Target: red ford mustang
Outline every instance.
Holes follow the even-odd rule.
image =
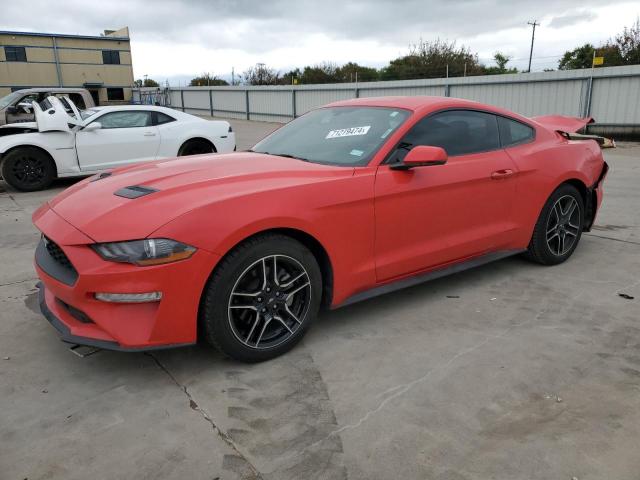
[[[569,134],[584,123],[561,117],[526,118],[505,110],[465,100],[434,97],[384,98],[348,100],[314,110],[274,132],[247,152],[155,162],[96,175],[71,187],[37,210],[32,219],[43,235],[35,256],[42,312],[69,343],[132,351],[188,345],[203,337],[229,356],[244,361],[261,361],[284,353],[300,340],[323,306],[333,308],[518,253],[544,265],[561,264],[575,251],[582,232],[590,229],[602,199],[602,183],[607,170],[598,142]]]

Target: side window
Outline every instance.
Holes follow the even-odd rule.
[[[176,119],[172,117],[161,112],[157,112],[157,125],[160,125],[172,122],[176,120]]]
[[[500,148],[497,120],[495,115],[482,112],[466,110],[453,110],[439,113],[429,116],[420,121],[410,130],[401,143],[392,161],[401,161],[409,150],[413,147],[419,145],[437,146],[443,148],[449,156],[456,156],[495,150]]]
[[[526,143],[534,138],[535,134],[535,130],[527,125],[514,120],[502,117],[498,117],[498,121],[501,143],[504,148],[524,143]]]
[[[120,112],[116,112],[108,113],[96,119],[96,121],[100,122],[103,129],[124,128],[146,127],[151,125],[151,116],[150,112],[142,111],[122,111]]]

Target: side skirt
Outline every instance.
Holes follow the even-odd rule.
[[[526,249],[516,249],[493,252],[475,257],[468,260],[441,268],[439,268],[381,285],[358,293],[348,298],[342,303],[333,308],[333,309],[349,305],[381,295],[423,283],[432,280],[467,270],[479,266],[508,257],[523,253]]]

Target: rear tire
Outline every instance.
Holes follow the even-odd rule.
[[[215,153],[216,151],[215,147],[208,141],[203,139],[192,139],[185,142],[179,149],[178,156],[185,156],[203,154],[211,153]]]
[[[564,262],[572,255],[580,240],[584,225],[584,203],[581,195],[575,187],[569,184],[563,184],[554,191],[545,204],[535,226],[526,256],[533,261],[545,265],[554,265]]]
[[[200,308],[200,324],[202,332],[209,343],[231,358],[245,362],[260,362],[282,355],[298,343],[317,316],[322,295],[322,278],[320,269],[314,256],[304,245],[289,237],[277,234],[263,234],[255,237],[241,244],[223,258],[205,288]]]
[[[20,147],[11,151],[3,157],[2,166],[2,176],[7,183],[16,189],[22,191],[34,191],[41,190],[48,187],[56,177],[56,168],[54,163],[48,154],[37,148],[33,147]]]

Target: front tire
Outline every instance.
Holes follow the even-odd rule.
[[[298,343],[317,316],[322,294],[322,278],[319,266],[314,256],[304,245],[289,237],[277,234],[266,234],[252,238],[234,249],[220,263],[206,286],[200,308],[200,320],[203,333],[209,343],[231,358],[245,362],[259,362],[279,356],[291,349]]]
[[[564,262],[573,254],[580,240],[584,225],[584,204],[582,196],[576,188],[569,184],[563,184],[554,191],[545,204],[535,227],[528,249],[527,256],[531,260],[544,265],[554,265]]]
[[[50,156],[38,148],[30,147],[21,147],[13,150],[4,156],[2,164],[2,176],[7,183],[16,189],[22,191],[35,191],[47,188],[53,181],[56,177],[56,170],[55,165]]]

